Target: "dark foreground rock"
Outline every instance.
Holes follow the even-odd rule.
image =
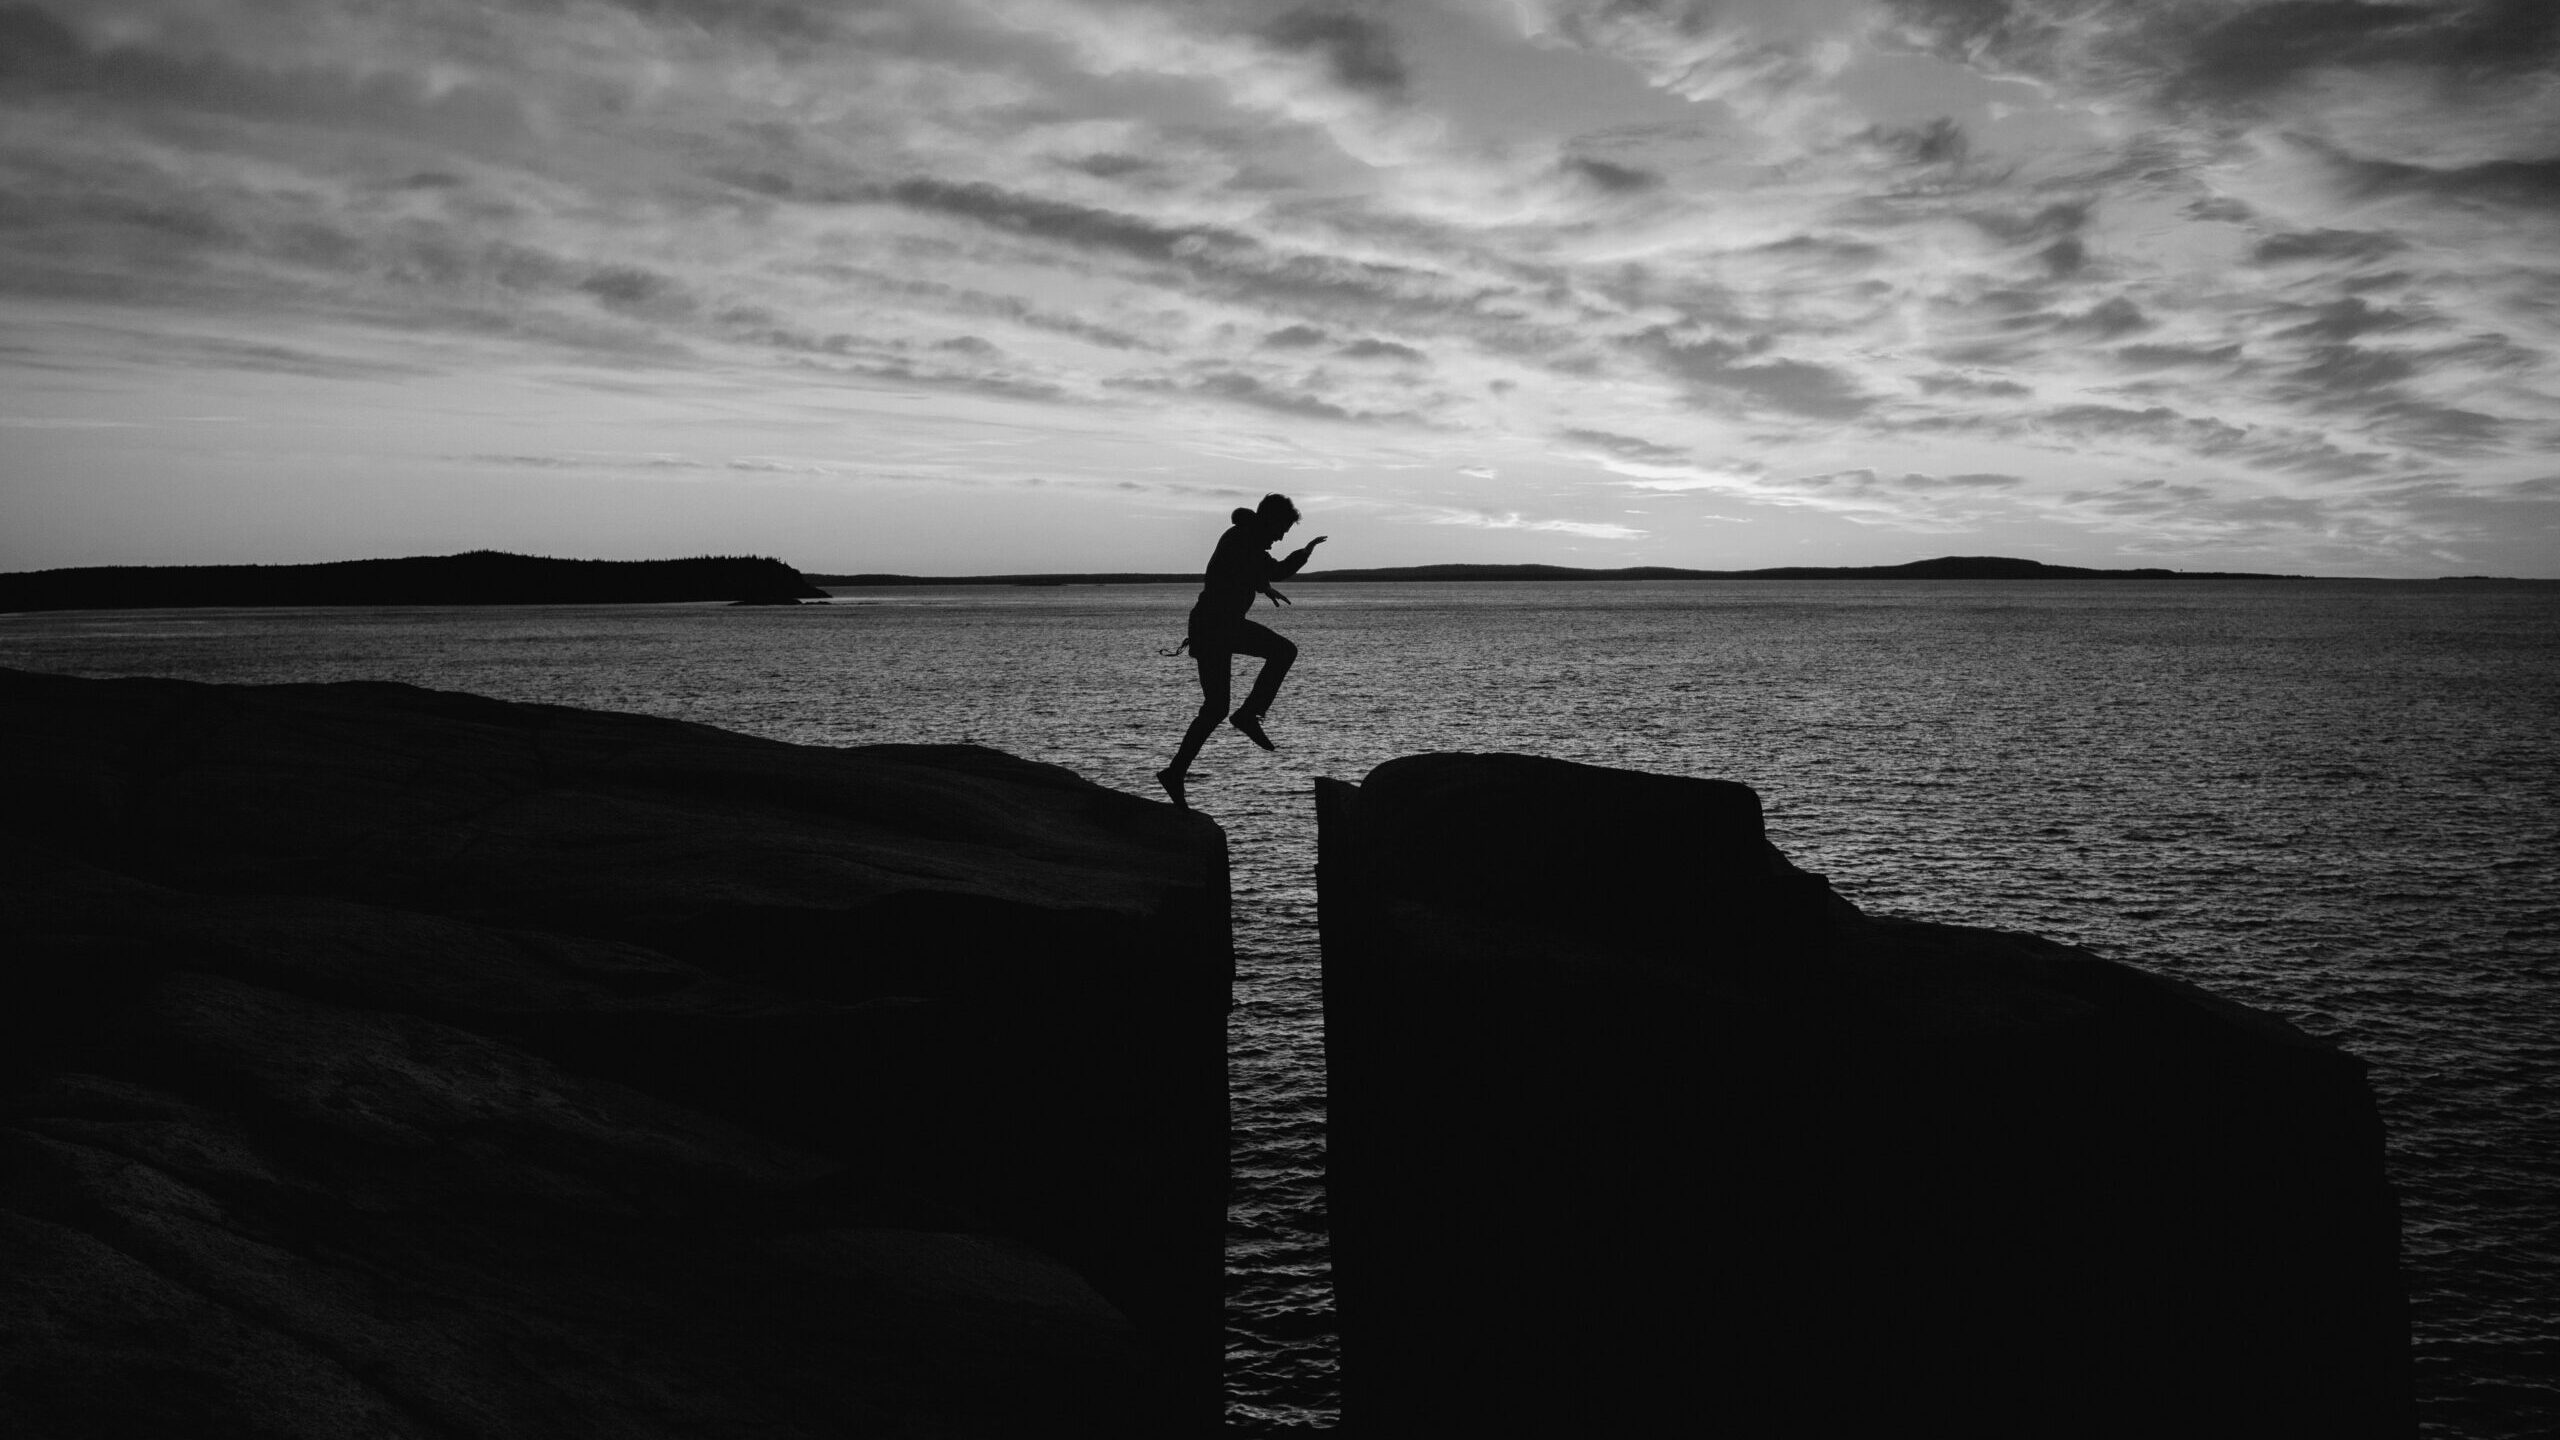
[[[0,1432],[15,1436],[1199,1436],[1217,1425],[1226,1129],[1223,1023],[1230,974],[1224,836],[1207,820],[978,747],[801,748],[670,722],[370,684],[238,687],[0,673],[0,1082]]]
[[[1756,795],[1741,785],[1638,775],[1521,756],[1427,755],[1387,762],[1358,785],[1318,781],[1331,1126],[1329,1174],[1347,1432],[1365,1436],[1634,1434],[2344,1437],[2410,1434],[2406,1318],[2380,1125],[2360,1062],[2273,1019],[2184,985],[2031,936],[1864,916],[1766,845]]]

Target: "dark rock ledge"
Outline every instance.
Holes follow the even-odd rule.
[[[0,1039],[0,1432],[15,1436],[1200,1436],[1217,1425],[1227,1133],[1223,1025],[1231,968],[1224,836],[1207,820],[977,747],[798,748],[679,723],[372,684],[244,687],[0,673]]]
[[[2406,1313],[2380,1123],[2361,1063],[2278,1020],[2177,982],[2031,936],[1866,916],[1767,845],[1757,795],[1741,784],[1641,775],[1524,756],[1440,754],[1388,761],[1359,784],[1317,781],[1330,1111],[1329,1176],[1346,1432],[1367,1436],[1737,1435],[1741,1436],[2350,1437],[2412,1434]]]

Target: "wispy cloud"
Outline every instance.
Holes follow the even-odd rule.
[[[1599,540],[1627,540],[1641,537],[1645,531],[1621,523],[1580,521],[1555,518],[1533,518],[1518,512],[1490,512],[1444,509],[1422,513],[1424,523],[1440,526],[1460,526],[1486,530],[1554,533]]]
[[[2347,568],[2560,568],[2560,543],[2531,525],[2560,414],[2560,10],[2529,0],[2433,5],[2135,0],[1436,0],[1416,4],[1137,0],[632,0],[506,8],[414,0],[33,0],[0,10],[0,294],[15,410],[103,426],[140,423],[112,408],[217,377],[316,384],[394,432],[469,408],[447,394],[509,380],[533,429],[559,395],[643,395],[721,431],[717,454],[798,454],[811,424],[858,453],[872,436],[1017,427],[1084,446],[1057,490],[1214,505],[1206,493],[1080,483],[1110,471],[1326,470],[1419,549],[1459,534],[1552,533],[1694,563],[1745,562],[1708,523],[1744,512],[1858,526],[1854,544],[1996,524],[2084,556],[2172,542]],[[1013,485],[1021,470],[965,446],[941,473]],[[1630,493],[1670,497],[1642,529],[1589,516]]]

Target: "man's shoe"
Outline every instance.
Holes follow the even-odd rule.
[[[1260,724],[1259,716],[1238,712],[1230,717],[1230,724],[1254,743],[1267,751],[1276,751],[1276,746],[1263,731]]]
[[[1156,777],[1177,807],[1188,809],[1185,791],[1187,776],[1182,772],[1168,768],[1157,772]]]

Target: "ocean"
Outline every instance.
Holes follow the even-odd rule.
[[[1230,1227],[1229,1416],[1238,1434],[1330,1428],[1337,1414],[1324,1203],[1324,1092],[1310,782],[1425,750],[1513,751],[1752,784],[1780,848],[1868,911],[2036,932],[2215,989],[2329,1038],[2372,1063],[2401,1196],[2423,1434],[2513,1440],[2560,1431],[2560,744],[2560,584],[2350,581],[1301,583],[1258,617],[1299,641],[1303,654],[1268,722],[1277,755],[1222,731],[1195,770],[1191,798],[1231,836],[1240,974],[1229,1038],[1237,1141]],[[1188,586],[847,589],[830,605],[99,611],[0,616],[0,664],[55,672],[253,682],[373,679],[682,718],[802,743],[974,742],[1070,767],[1100,783],[1147,795],[1197,697],[1189,659],[1160,654],[1181,638]]]

